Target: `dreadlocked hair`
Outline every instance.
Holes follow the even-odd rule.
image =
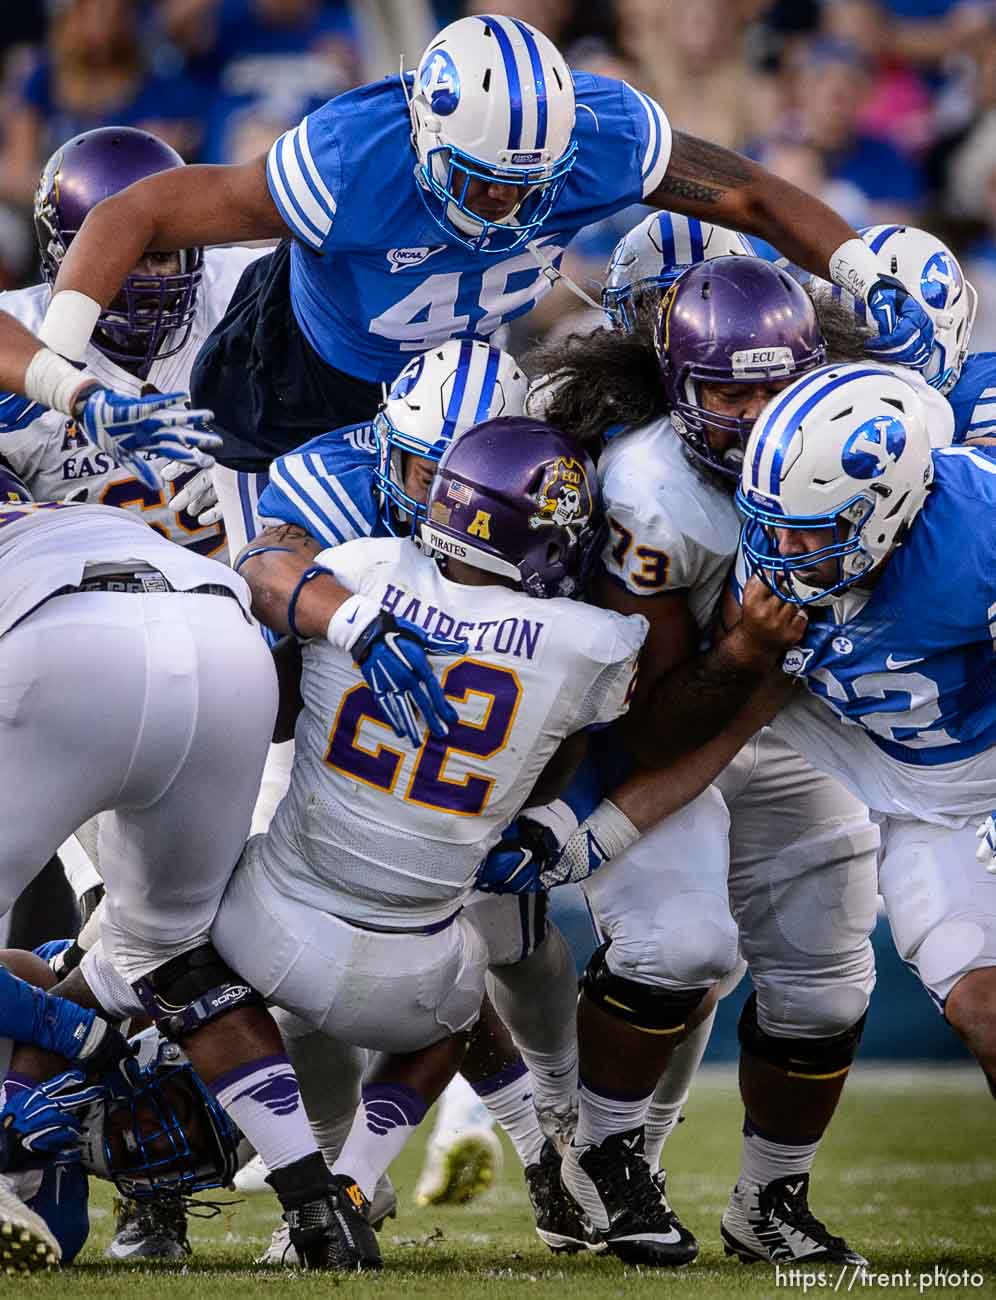
[[[528,374],[537,375],[527,409],[584,444],[595,441],[613,426],[639,426],[661,415],[665,409],[659,362],[651,331],[643,329],[631,334],[604,327],[587,334],[573,333],[553,344],[535,346],[522,362]]]
[[[807,284],[806,289],[814,305],[821,331],[826,344],[828,362],[836,364],[865,361],[869,359],[864,344],[875,333],[861,321],[854,310],[853,300],[848,296],[843,299],[833,298],[822,284],[814,289]]]

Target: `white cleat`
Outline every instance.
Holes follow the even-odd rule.
[[[236,1189],[244,1194],[273,1193],[273,1188],[266,1180],[270,1171],[260,1155],[256,1155],[236,1173],[233,1182]]]
[[[842,1238],[834,1235],[811,1212],[808,1203],[809,1174],[782,1176],[765,1185],[743,1181],[737,1181],[721,1220],[721,1232],[726,1256],[735,1255],[745,1263],[760,1260],[778,1264],[808,1261],[823,1261],[850,1267],[867,1267],[868,1261]]]
[[[427,1146],[425,1162],[415,1188],[415,1201],[419,1206],[467,1203],[487,1190],[496,1178],[502,1166],[502,1148],[499,1138],[491,1128],[466,1128],[442,1134],[434,1133]]]
[[[17,1196],[9,1179],[0,1176],[0,1272],[10,1276],[54,1269],[61,1260],[61,1247],[42,1218],[32,1210]]]

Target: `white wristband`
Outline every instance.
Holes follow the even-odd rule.
[[[380,612],[381,607],[378,601],[371,597],[354,594],[341,604],[331,618],[326,633],[326,638],[333,647],[347,653],[351,651],[353,645],[360,634]]]
[[[847,241],[836,250],[829,260],[830,279],[860,300],[865,302],[869,289],[888,272],[876,255],[859,237]]]
[[[83,361],[88,344],[102,309],[99,303],[83,293],[73,290],[64,290],[56,293],[52,298],[37,336],[60,355],[74,361]]]
[[[79,370],[62,356],[43,346],[32,357],[25,372],[24,389],[26,396],[46,407],[72,417],[75,395],[86,384],[100,384],[93,376]]]
[[[524,808],[521,815],[549,829],[555,836],[559,845],[565,845],[578,828],[578,819],[568,804],[564,800],[558,799],[550,803]]]
[[[605,853],[607,861],[614,859],[638,839],[641,833],[621,810],[608,799],[604,800],[595,808],[583,824],[590,827],[599,845]]]

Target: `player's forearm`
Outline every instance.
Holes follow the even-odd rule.
[[[236,559],[234,566],[250,587],[253,614],[264,625],[281,634],[295,632],[299,637],[325,636],[330,620],[340,605],[353,594],[342,586],[330,572],[301,583],[306,574],[315,568],[315,557],[321,549],[321,544],[302,529],[292,525],[283,525],[267,529],[247,545]],[[289,617],[293,606],[293,629]]]
[[[789,697],[795,682],[777,668],[764,677],[724,727],[706,743],[685,753],[663,766],[639,769],[607,795],[642,834],[663,818],[676,812],[699,796],[714,781],[758,730],[772,720]]]
[[[75,414],[78,401],[97,381],[91,376],[74,368],[63,358],[55,355],[32,333],[7,313],[0,311],[0,391],[21,394],[68,415]]]
[[[623,726],[627,744],[637,758],[648,767],[658,769],[708,744],[731,722],[774,662],[774,658],[762,655],[735,629],[730,635],[706,652],[683,662],[650,684],[625,719]]]
[[[827,279],[831,257],[845,242],[858,238],[855,230],[825,203],[735,152],[681,132],[675,132],[672,153],[666,174],[657,190],[647,198],[651,204],[764,238],[789,259],[817,275]]]

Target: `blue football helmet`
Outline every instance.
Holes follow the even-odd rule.
[[[515,18],[480,15],[460,19],[443,29],[428,46],[414,75],[409,101],[419,192],[431,216],[447,234],[477,252],[500,254],[520,247],[536,237],[553,208],[576,158],[574,85],[569,67],[553,44],[540,31]],[[474,211],[470,190],[474,181],[515,188],[519,197],[512,210],[496,218]]]
[[[112,1180],[122,1195],[138,1201],[164,1195],[186,1195],[231,1184],[238,1166],[237,1154],[240,1132],[189,1064],[179,1047],[161,1038],[154,1029],[139,1036],[138,1079],[130,1087],[119,1072],[106,1077],[107,1101],[83,1122],[82,1159],[87,1171]]]
[[[688,266],[722,256],[754,255],[753,247],[744,235],[693,218],[660,210],[651,214],[630,230],[616,245],[611,256],[602,295],[602,306],[612,324],[631,334],[637,327],[636,302],[646,292],[655,290],[661,295]]]
[[[404,484],[405,454],[438,462],[451,442],[471,426],[493,418],[522,415],[529,384],[525,376],[512,356],[480,340],[455,339],[411,359],[394,382],[385,404],[373,421],[378,443],[378,466],[374,474],[380,521],[392,535],[418,537],[418,526],[425,517],[425,505],[407,492]]]

